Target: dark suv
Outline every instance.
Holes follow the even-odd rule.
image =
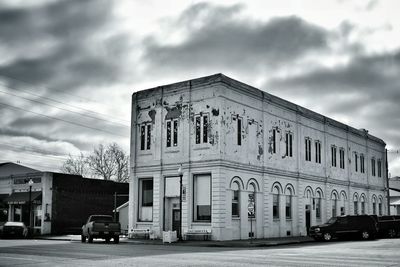
[[[365,240],[375,238],[378,231],[376,219],[372,216],[366,215],[345,215],[347,216],[332,217],[327,223],[320,225],[310,227],[309,232],[309,236],[317,240],[322,240],[329,241],[333,238],[342,238],[357,237]]]

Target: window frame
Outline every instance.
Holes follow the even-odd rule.
[[[140,147],[140,151],[144,151],[151,150],[151,141],[152,127],[152,123],[146,122],[147,123],[143,123],[139,124]]]
[[[153,222],[154,216],[153,217],[154,207],[154,178],[152,177],[149,177],[145,178],[139,178],[138,181],[138,217],[137,217],[139,222]],[[143,205],[143,196],[144,198],[143,189],[143,182],[146,181],[152,181],[152,200],[151,205]],[[151,207],[152,209],[152,213],[151,211],[152,217],[151,215],[151,220],[143,220],[142,217],[141,212],[143,207]]]
[[[286,156],[289,157],[293,157],[293,133],[289,131],[287,131],[286,134],[285,144],[286,146]]]
[[[169,119],[167,120],[166,121],[166,146],[167,148],[174,147],[178,146],[178,119]]]
[[[339,148],[340,165],[341,170],[342,169],[345,169],[345,150],[342,146],[341,148]]]
[[[321,164],[321,142],[319,140],[315,140],[315,161],[316,163]]]
[[[312,156],[311,149],[311,141],[312,141],[310,137],[306,137],[305,140],[305,161],[311,161],[311,154]]]
[[[209,140],[208,129],[209,131],[210,118],[209,114],[201,112],[201,113],[194,116],[195,128],[195,144],[207,144]]]
[[[193,186],[192,185],[193,193],[192,198],[193,222],[198,222],[211,223],[212,215],[212,177],[211,173],[195,173],[197,174],[193,174],[192,178]],[[195,178],[199,176],[208,176],[210,181],[209,180],[210,196],[209,200],[210,212],[210,219],[199,219],[197,218],[196,195],[197,191],[195,185],[196,185]]]
[[[335,145],[331,145],[331,166],[333,167],[337,167],[337,147]]]

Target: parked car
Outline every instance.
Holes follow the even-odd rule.
[[[317,240],[322,240],[329,241],[334,238],[346,238],[355,237],[363,239],[372,239],[376,237],[378,230],[378,225],[377,221],[373,216],[365,215],[345,215],[347,216],[332,217],[327,223],[320,225],[310,227],[309,232],[309,236],[310,236]]]
[[[14,237],[25,238],[28,236],[28,229],[23,222],[7,222],[3,225],[2,230],[2,237],[5,238],[10,238]]]
[[[393,238],[400,235],[400,216],[379,216],[378,218],[377,216],[379,232],[378,233],[380,237],[386,237]]]
[[[112,237],[115,244],[119,243],[119,236],[121,231],[121,227],[119,222],[114,222],[113,217],[108,215],[93,215],[88,218],[86,225],[85,223],[82,228],[81,241],[84,243],[87,239],[89,243],[92,243],[94,239],[98,238],[105,239],[106,242],[109,242]]]

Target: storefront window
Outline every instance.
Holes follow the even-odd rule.
[[[42,207],[41,205],[37,205],[34,210],[34,225],[35,227],[39,227],[41,226],[42,212]]]
[[[211,175],[195,175],[194,178],[193,188],[194,194],[193,193],[194,213],[194,221],[202,221],[211,222]]]
[[[153,205],[153,179],[140,179],[139,182],[139,189],[140,187],[139,196],[139,220],[142,221],[152,221]]]
[[[14,211],[13,209],[14,216],[13,221],[18,222],[20,222],[22,218],[22,209],[21,205],[14,205]]]

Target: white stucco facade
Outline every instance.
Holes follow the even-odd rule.
[[[178,168],[182,164],[183,174],[182,229],[183,233],[191,229],[206,229],[211,231],[213,240],[247,239],[252,235],[257,238],[307,235],[307,226],[324,222],[334,215],[359,213],[374,214],[387,214],[385,142],[372,136],[365,130],[358,130],[229,78],[221,74],[211,76],[159,87],[134,93],[132,97],[131,169],[129,209],[129,229],[151,229],[159,238],[164,230],[176,229],[176,220],[179,208],[179,181]],[[254,195],[255,218],[248,218],[249,199]],[[332,153],[337,155],[333,165]],[[364,158],[362,171],[360,156]]]

